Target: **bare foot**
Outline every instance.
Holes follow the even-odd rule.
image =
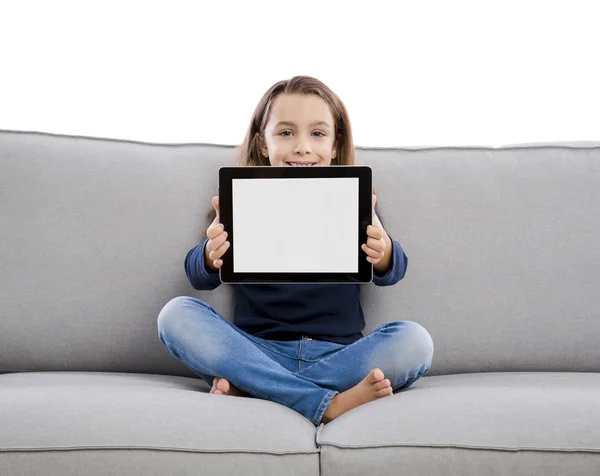
[[[220,377],[215,377],[213,381],[212,387],[209,393],[211,394],[224,395],[237,396],[248,397],[248,394],[242,391],[236,387],[224,378]]]
[[[392,395],[392,390],[390,381],[384,378],[383,372],[379,369],[375,367],[360,383],[348,390],[335,395],[326,409],[321,421],[323,423],[328,423],[346,412],[361,405],[377,399]]]

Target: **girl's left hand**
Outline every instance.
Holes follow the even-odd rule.
[[[374,224],[367,227],[367,233],[368,237],[366,242],[361,247],[367,255],[367,261],[375,265],[382,259],[387,248],[387,242],[389,238],[375,212],[375,205],[377,199],[375,194],[372,195],[373,210],[372,213],[372,223]]]

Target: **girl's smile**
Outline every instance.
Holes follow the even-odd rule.
[[[334,120],[329,106],[325,100],[315,94],[281,94],[273,100],[264,132],[264,138],[261,144],[261,150],[263,157],[268,158],[271,166],[329,166],[335,154],[335,129]]]
[[[317,164],[314,162],[286,162],[286,165],[289,166],[313,166]]]

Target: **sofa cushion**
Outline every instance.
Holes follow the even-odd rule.
[[[408,257],[407,273],[403,280],[392,288],[365,287],[361,297],[367,322],[365,333],[387,320],[413,320],[429,330],[435,345],[435,354],[429,376],[478,372],[531,371],[600,372],[600,308],[598,304],[598,278],[600,271],[600,146],[591,142],[588,147],[551,144],[526,147],[490,148],[441,148],[362,150],[357,153],[357,159],[372,166],[379,207],[386,228],[402,245]]]
[[[218,166],[231,163],[234,147],[203,145],[161,145],[93,138],[0,131],[0,296],[3,331],[0,335],[0,372],[49,371],[55,370],[147,373],[196,377],[190,369],[170,355],[158,338],[157,317],[163,306],[175,296],[188,295],[206,300],[227,317],[231,316],[233,294],[229,285],[212,292],[195,291],[186,278],[184,262],[187,251],[200,243],[207,224],[206,213],[211,207],[210,199],[217,191]]]
[[[600,371],[600,316],[597,278],[600,273],[600,151],[599,144],[555,145],[501,148],[467,147],[382,149],[357,149],[357,161],[372,166],[379,207],[387,230],[401,243],[408,256],[407,276],[395,286],[379,287],[370,284],[360,287],[366,323],[365,333],[388,320],[412,320],[424,326],[434,339],[435,355],[428,376],[483,371]],[[164,305],[176,296],[192,296],[207,302],[228,320],[233,318],[233,294],[228,284],[211,291],[197,291],[188,283],[183,266],[186,253],[202,241],[211,196],[217,192],[218,166],[232,164],[234,147],[199,144],[156,144],[45,134],[0,131],[0,315],[3,327],[0,336],[0,371],[89,370],[195,376],[192,371],[168,352],[157,337],[157,316]]]
[[[183,475],[214,474],[225,475],[256,474],[319,475],[319,452],[315,442],[315,425],[288,407],[264,400],[207,394],[209,387],[199,379],[158,375],[69,372],[35,372],[0,375],[0,474],[54,475],[77,474],[85,466],[87,475],[157,475],[172,474]]]
[[[321,448],[322,475],[394,474],[439,476],[444,475],[480,476],[583,475],[600,474],[600,373],[538,373],[520,372],[471,374],[424,377],[409,389],[359,407],[318,429],[317,441]]]

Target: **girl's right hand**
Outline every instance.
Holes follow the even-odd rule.
[[[226,241],[228,234],[224,230],[224,226],[219,221],[219,197],[215,195],[212,199],[212,203],[216,213],[216,217],[207,230],[208,241],[205,248],[205,264],[208,269],[214,272],[223,265],[223,261],[220,259],[230,246],[230,242]]]

